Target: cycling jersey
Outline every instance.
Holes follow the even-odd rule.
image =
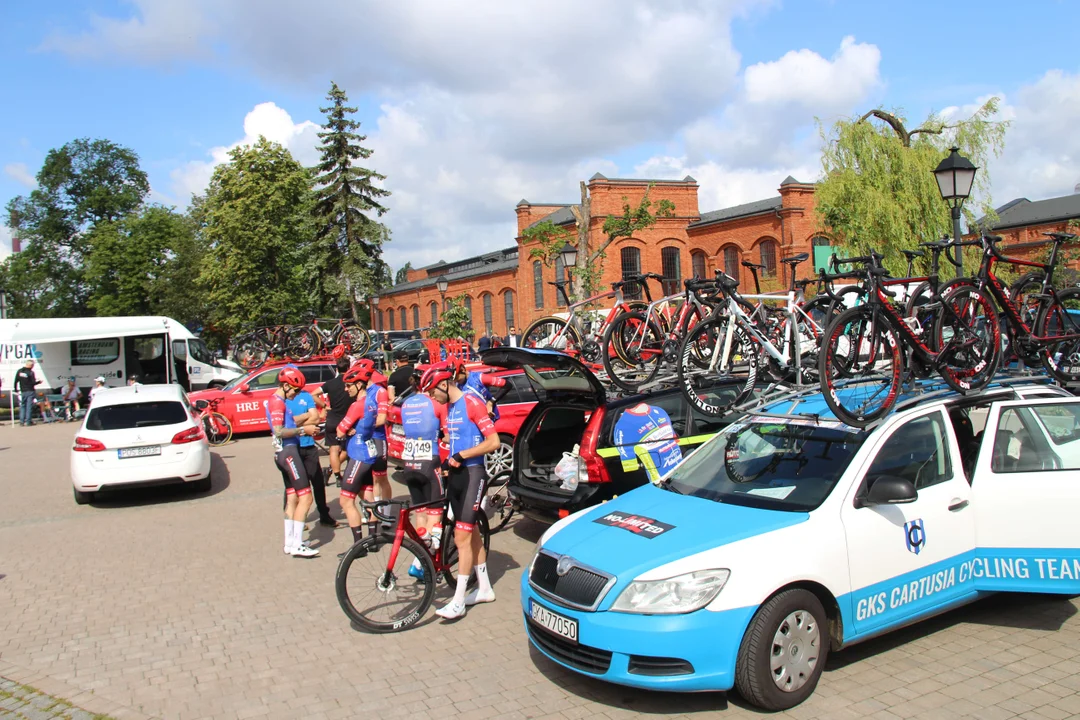
[[[484,438],[495,432],[494,424],[488,414],[486,405],[474,394],[464,393],[459,399],[448,406],[446,424],[450,456],[483,443]],[[463,464],[467,466],[483,466],[484,456],[466,458]]]
[[[459,387],[466,393],[472,393],[481,399],[485,403],[495,400],[489,389],[490,387],[503,388],[506,384],[506,380],[502,377],[476,371],[471,371],[464,382]],[[497,406],[493,409],[494,419],[498,420],[500,416]]]
[[[415,394],[406,399],[401,407],[401,423],[405,441],[401,456],[403,462],[431,460],[436,456],[439,431],[446,414],[446,406],[440,403],[435,403],[429,396],[422,394]]]
[[[365,463],[376,463],[375,472],[383,472],[385,468],[385,456],[386,452],[384,427],[376,428],[374,424],[378,414],[387,410],[386,388],[376,385],[371,385],[363,397],[358,397],[348,411],[344,419],[338,424],[336,432],[338,437],[344,437],[355,424],[356,432],[349,440],[346,449],[349,457]]]
[[[663,409],[645,403],[641,403],[624,411],[615,424],[614,441],[617,447],[625,470],[630,471],[636,469],[639,459],[645,466],[651,480],[657,480],[682,460],[682,455],[668,415]]]
[[[272,431],[276,427],[282,427],[286,429],[292,429],[296,427],[293,414],[289,409],[284,398],[274,392],[264,404],[267,419],[271,429],[271,437],[273,447],[276,453],[284,447],[292,445],[299,446],[299,437],[280,438]]]
[[[294,418],[316,408],[316,404],[312,395],[306,391],[302,391],[290,400],[286,400],[286,406]],[[314,446],[315,442],[314,438],[307,435],[299,436],[299,445],[301,448]]]

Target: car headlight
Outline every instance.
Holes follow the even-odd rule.
[[[611,608],[612,611],[646,614],[675,614],[692,612],[709,604],[723,588],[730,576],[729,569],[712,569],[697,571],[665,579],[646,581],[634,581],[623,590]]]

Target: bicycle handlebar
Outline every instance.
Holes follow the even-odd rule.
[[[390,523],[395,522],[398,518],[382,514],[379,509],[392,504],[396,501],[386,500],[382,500],[370,502],[361,500],[360,504],[362,508],[368,510],[379,520],[383,522]],[[407,507],[408,503],[404,501],[397,501]]]

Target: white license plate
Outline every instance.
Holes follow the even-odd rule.
[[[118,449],[118,457],[121,459],[137,457],[156,456],[161,454],[161,450],[160,446],[155,445],[153,446],[147,446]]]
[[[530,599],[530,616],[534,621],[552,632],[576,643],[578,639],[578,624],[576,620],[558,614]]]

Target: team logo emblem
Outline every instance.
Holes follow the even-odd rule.
[[[905,540],[908,551],[918,555],[925,546],[926,538],[926,533],[923,519],[917,519],[905,523]]]
[[[573,560],[568,556],[561,556],[557,562],[556,571],[557,575],[561,577],[567,574],[573,566]]]

